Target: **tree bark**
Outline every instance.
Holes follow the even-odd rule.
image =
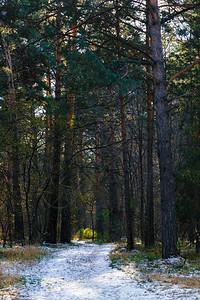
[[[74,113],[75,95],[72,91],[69,95],[69,112],[67,125],[66,132],[65,149],[64,158],[64,168],[63,181],[65,193],[62,200],[61,223],[61,234],[60,236],[61,242],[66,243],[70,243],[71,239],[71,189],[70,189],[72,182],[72,160],[74,140],[74,119],[75,115]],[[77,26],[74,26],[72,30],[72,42],[76,39],[78,30]],[[71,48],[71,50],[75,50],[76,46],[75,42]]]
[[[151,44],[151,48],[153,63],[153,76],[158,79],[159,83],[154,81],[154,95],[156,115],[157,135],[158,150],[160,174],[161,203],[162,223],[162,257],[166,258],[177,255],[177,235],[176,212],[176,206],[174,186],[173,167],[171,147],[170,128],[168,117],[167,92],[166,86],[167,86],[165,75],[161,34],[161,26],[159,16],[158,0],[150,0],[149,6],[148,8],[150,12],[149,17],[149,28]]]
[[[51,169],[52,159],[52,140],[53,132],[52,127],[53,123],[51,110],[49,113],[49,109],[47,104],[46,110],[45,121],[45,127],[46,125],[45,132],[45,169],[48,175]],[[49,91],[46,91],[46,95],[47,97],[52,96],[50,72],[48,72],[47,77],[47,84],[49,87]]]
[[[124,97],[121,93],[119,96],[120,100],[120,115],[121,119],[122,141],[123,162],[124,180],[124,185],[125,201],[126,223],[126,227],[127,249],[131,251],[134,247],[133,238],[133,223],[131,211],[130,187],[129,171],[128,164],[128,147],[126,133],[126,121],[125,106]],[[115,4],[116,6],[116,28],[117,44],[117,48],[118,58],[120,61],[121,57],[121,51],[120,36],[120,32],[119,11],[119,4],[118,0],[116,0]]]
[[[152,102],[152,90],[150,86],[149,87],[150,83],[149,81],[147,84],[147,137],[147,184],[146,205],[146,214],[145,235],[145,247],[154,245],[154,205],[153,196],[154,198],[153,191],[153,137],[154,125],[153,127],[154,119],[154,108]]]
[[[24,225],[23,218],[22,203],[20,187],[20,174],[19,151],[19,138],[18,129],[17,110],[17,106],[15,94],[14,80],[13,76],[12,67],[12,61],[9,49],[4,35],[2,32],[2,39],[7,68],[8,68],[7,76],[8,76],[9,100],[8,105],[9,103],[9,109],[11,128],[11,136],[12,158],[12,169],[13,195],[12,195],[14,203],[15,228],[15,240],[22,243],[24,242]]]
[[[118,201],[118,192],[117,179],[116,162],[116,158],[114,146],[115,139],[114,132],[114,106],[112,102],[111,101],[110,112],[110,125],[109,123],[110,129],[110,156],[109,177],[109,239],[110,241],[114,241],[118,240],[121,234],[121,227],[119,218]]]
[[[143,138],[142,125],[140,121],[139,122],[139,159],[140,177],[140,231],[142,244],[144,241],[144,227],[145,223],[144,208],[144,178],[143,161]],[[138,112],[138,117],[140,117],[139,110]]]
[[[153,148],[154,126],[154,100],[152,96],[152,80],[149,78],[147,78],[147,186],[146,203],[145,234],[145,245],[146,247],[154,245],[154,218],[153,187]],[[150,55],[150,45],[149,28],[149,24],[147,21],[146,30],[146,44],[149,57]],[[146,15],[148,21],[149,15],[149,8],[148,10],[150,0],[146,0],[147,7],[147,11]],[[151,74],[151,68],[150,64],[146,68],[147,72]]]
[[[199,219],[196,226],[196,253],[198,254],[200,251],[200,230]]]
[[[101,165],[102,157],[100,149],[101,139],[100,141],[100,136],[99,119],[97,117],[97,123],[96,142],[96,170],[95,189],[94,193],[96,204],[96,224],[97,238],[99,239],[103,239],[104,229],[104,221],[102,211],[103,213],[103,208],[102,197],[100,187],[100,176],[99,176]]]
[[[13,239],[12,236],[12,213],[13,211],[11,197],[12,176],[11,158],[10,151],[10,146],[7,146],[6,153],[7,153],[6,158],[6,174],[7,180],[6,184],[7,184],[6,188],[6,192],[7,204],[6,202],[7,208],[8,224],[8,228],[9,244],[11,248],[12,246]]]
[[[60,36],[61,34],[61,10],[60,12],[61,5],[61,1],[57,5],[56,28],[57,32],[56,51],[56,72],[55,95],[55,105],[54,124],[53,147],[52,173],[51,195],[50,204],[49,221],[46,239],[47,242],[52,243],[57,243],[57,231],[58,211],[59,197],[60,175],[61,151],[61,128],[59,112],[59,105],[61,98],[61,73],[60,69],[61,63],[61,48],[62,40]]]
[[[74,93],[71,93],[69,97],[70,101],[69,106],[70,104],[70,109],[68,117],[68,120],[66,128],[65,144],[65,148],[63,166],[64,171],[63,174],[64,196],[63,194],[62,200],[61,207],[62,205],[61,218],[61,230],[60,241],[63,243],[70,243],[71,239],[71,197],[72,173],[72,157],[73,153],[74,135],[73,131],[74,113],[74,107],[75,97]]]
[[[125,110],[125,106],[124,99],[123,95],[120,95],[120,111],[121,119],[122,139],[122,143],[123,161],[124,181],[125,204],[126,220],[126,232],[127,244],[127,248],[129,251],[133,249],[134,249],[133,234],[133,223],[131,209],[130,189],[128,161],[128,147],[126,133],[126,125],[125,118],[126,120]]]
[[[71,239],[71,188],[70,190],[72,176],[71,165],[71,158],[70,158],[69,145],[72,141],[66,138],[65,147],[64,159],[63,163],[64,163],[63,181],[64,191],[64,195],[62,196],[62,200],[61,204],[62,208],[61,215],[61,225],[60,242],[63,243],[70,243]]]

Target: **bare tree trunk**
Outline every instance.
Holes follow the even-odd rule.
[[[110,110],[110,125],[109,123],[110,129],[110,156],[109,177],[109,237],[110,241],[114,241],[118,240],[121,234],[121,227],[119,218],[118,201],[118,192],[117,179],[116,162],[115,164],[116,158],[114,146],[115,139],[114,134],[114,107],[113,103],[111,103]]]
[[[53,147],[52,143],[53,139],[53,124],[52,113],[49,109],[48,104],[46,108],[45,123],[45,150],[44,165],[47,176],[51,174],[52,164],[52,157]],[[49,185],[48,190],[48,191],[45,196],[46,202],[45,200],[44,206],[45,204],[44,219],[44,232],[46,233],[48,230],[49,217],[50,209],[49,205],[46,203],[50,203],[51,185]],[[49,71],[47,74],[47,84],[49,87],[49,91],[46,91],[46,96],[52,96],[51,80],[50,73]]]
[[[153,151],[154,121],[154,100],[152,96],[152,81],[151,79],[147,79],[147,183],[146,206],[146,219],[145,226],[145,247],[154,245],[154,220],[153,193]],[[149,24],[147,21],[146,32],[146,44],[148,51],[149,56],[150,54],[150,48],[149,50],[150,45],[149,28]],[[151,73],[151,68],[150,64],[148,64],[146,69],[148,73]],[[147,20],[149,17],[149,11],[147,8]],[[146,1],[147,7],[149,7],[149,0]]]
[[[121,118],[122,138],[122,142],[123,162],[124,179],[125,195],[125,202],[126,222],[126,228],[127,246],[128,250],[132,250],[134,248],[133,235],[133,225],[132,214],[131,205],[130,192],[130,188],[128,162],[128,147],[126,133],[126,125],[125,121],[126,117],[125,112],[125,106],[124,99],[123,95],[120,95],[120,110]]]
[[[56,106],[55,104],[54,124],[53,147],[52,175],[51,195],[50,204],[49,221],[47,233],[46,241],[52,243],[57,243],[57,232],[58,210],[59,197],[60,175],[61,151],[61,128],[59,112],[59,105],[61,98],[61,73],[60,69],[61,63],[61,48],[62,40],[60,36],[61,34],[61,13],[60,9],[61,5],[61,1],[57,5],[56,27],[57,31],[56,52],[56,77],[55,96],[55,100]]]
[[[120,100],[120,113],[121,119],[122,141],[123,162],[124,180],[125,203],[126,221],[126,228],[127,246],[128,250],[130,250],[134,248],[133,237],[133,223],[131,209],[130,188],[129,170],[128,165],[128,147],[126,133],[126,121],[125,106],[124,97],[121,93],[119,96]],[[121,52],[120,35],[120,31],[119,10],[119,4],[118,0],[116,0],[115,4],[116,6],[116,24],[117,46],[118,58],[120,61],[121,57]]]
[[[101,164],[102,157],[100,149],[101,140],[100,142],[100,136],[99,119],[97,118],[97,123],[96,142],[96,172],[95,187],[94,196],[95,194],[96,208],[96,224],[97,238],[99,239],[103,239],[104,229],[103,223],[104,221],[102,211],[103,213],[103,208],[102,197],[100,189],[100,176],[99,176]]]
[[[52,114],[53,113],[49,112],[49,109],[47,105],[46,112],[45,121],[46,125],[45,132],[45,169],[48,175],[51,169],[52,159],[52,134],[53,136],[52,129],[53,122],[52,119]],[[49,91],[46,92],[46,96],[52,96],[51,83],[50,72],[48,72],[47,77],[47,84],[49,87]]]
[[[24,242],[24,226],[23,217],[22,204],[20,186],[20,174],[19,151],[19,143],[18,126],[16,106],[16,102],[14,82],[13,74],[12,69],[12,61],[9,49],[3,33],[2,34],[2,39],[4,51],[5,55],[6,63],[8,70],[7,74],[8,76],[9,98],[9,108],[11,128],[11,133],[12,141],[11,139],[13,173],[12,175],[13,187],[14,213],[15,217],[15,240],[19,242]]]
[[[197,220],[196,228],[195,232],[196,230],[196,250],[195,248],[197,255],[200,251],[200,229],[199,220]]]
[[[145,225],[144,219],[145,221],[144,212],[144,178],[143,161],[143,141],[142,124],[139,124],[139,159],[140,177],[140,231],[142,244],[144,241],[144,223]]]
[[[64,160],[63,162],[64,166],[63,179],[64,195],[62,196],[62,200],[61,204],[62,208],[61,217],[61,226],[60,241],[63,243],[70,243],[71,239],[71,189],[70,189],[72,177],[71,162],[71,151],[69,154],[69,144],[73,141],[66,139],[65,145]]]
[[[163,258],[167,258],[173,255],[177,256],[177,232],[175,199],[173,167],[171,147],[170,128],[168,116],[167,93],[162,45],[161,34],[161,26],[159,16],[158,0],[151,0],[148,8],[150,12],[149,17],[149,28],[151,43],[151,47],[153,63],[153,75],[156,80],[154,80],[154,95],[156,115],[157,134],[160,175],[161,201],[162,223],[162,254]]]
[[[153,191],[153,133],[154,127],[153,129],[154,117],[154,109],[152,103],[152,91],[149,85],[151,83],[148,83],[147,92],[147,184],[146,205],[146,214],[145,235],[145,246],[150,246],[154,245],[154,205],[153,196],[154,198]]]
[[[12,214],[13,216],[12,209],[12,204],[11,200],[12,192],[11,190],[12,186],[12,168],[11,163],[12,163],[11,159],[10,150],[10,145],[6,145],[6,151],[5,168],[3,167],[1,171],[2,171],[3,180],[4,182],[4,191],[3,196],[6,208],[6,210],[7,214],[1,216],[0,221],[1,226],[2,230],[3,247],[5,247],[7,240],[8,235],[9,237],[10,247],[12,247]]]
[[[63,179],[64,195],[62,196],[62,200],[61,204],[62,208],[61,215],[61,233],[60,238],[62,243],[70,243],[71,239],[71,197],[72,173],[72,158],[73,154],[74,138],[73,128],[74,116],[74,108],[75,96],[73,92],[69,97],[70,99],[70,108],[67,125],[66,131],[65,142],[65,148],[63,164],[63,168],[64,170],[63,175]]]
[[[30,176],[33,176],[32,182],[32,190],[31,195],[32,201],[31,205],[29,202],[29,205],[31,209],[31,234],[29,238],[29,242],[32,243],[36,243],[38,240],[39,235],[38,216],[38,210],[36,209],[38,198],[38,193],[41,187],[41,176],[39,175],[38,156],[38,148],[37,150],[38,142],[38,128],[37,130],[35,115],[34,109],[32,106],[32,120],[34,120],[32,129],[33,131],[32,145],[33,151],[33,156],[32,167],[30,166],[32,170]],[[35,180],[37,177],[37,181]]]
[[[74,142],[74,119],[75,115],[74,113],[75,95],[72,91],[69,95],[69,104],[70,108],[69,112],[67,125],[66,132],[64,159],[63,164],[64,162],[63,186],[64,184],[65,195],[63,195],[62,203],[61,220],[61,234],[60,236],[61,242],[65,243],[70,243],[71,239],[71,187],[70,189],[72,182],[72,161]],[[77,30],[78,30],[77,26],[74,26],[72,32],[72,41],[76,40],[77,34]],[[73,44],[71,48],[71,50],[75,50],[77,44]]]

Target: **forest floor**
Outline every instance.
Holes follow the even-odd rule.
[[[99,245],[92,243],[80,242],[76,242],[71,245],[61,245],[55,248],[51,247],[44,247],[50,253],[35,264],[29,263],[10,262],[3,260],[1,264],[4,274],[21,277],[21,282],[0,289],[0,299],[51,300],[90,300],[98,299],[109,300],[132,300],[136,299],[140,300],[175,299],[200,299],[199,289],[194,287],[188,288],[170,281],[160,281],[155,276],[150,279],[149,275],[137,268],[135,263],[131,262],[130,263],[114,265],[110,260],[110,252],[116,247],[112,244],[107,244]],[[144,269],[148,266],[143,266]]]

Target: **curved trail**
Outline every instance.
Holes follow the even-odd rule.
[[[17,299],[46,300],[77,300],[88,299],[92,300],[96,299],[113,300],[131,300],[136,299],[141,300],[146,299],[188,299],[188,297],[180,298],[176,298],[173,293],[153,291],[150,284],[139,285],[137,281],[130,278],[122,270],[113,269],[109,267],[110,262],[108,261],[109,253],[112,249],[114,245],[99,245],[83,243],[78,243],[77,246],[68,246],[53,253],[51,257],[44,258],[37,266],[27,267],[21,271],[21,275],[25,276],[26,282]]]

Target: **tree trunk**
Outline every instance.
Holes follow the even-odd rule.
[[[149,85],[151,83],[148,83],[147,90],[147,184],[146,205],[146,214],[145,235],[145,247],[154,245],[154,213],[153,194],[153,133],[154,127],[153,129],[154,115],[154,109],[152,103],[152,91]]]
[[[121,119],[122,139],[122,143],[123,161],[124,181],[125,202],[126,222],[126,229],[127,245],[127,249],[131,251],[134,247],[133,238],[133,223],[131,209],[130,188],[129,176],[128,161],[128,147],[126,133],[126,128],[125,117],[126,119],[125,110],[125,106],[124,99],[123,95],[120,95],[120,111]]]
[[[124,185],[125,201],[126,223],[126,229],[127,245],[127,249],[130,250],[134,248],[133,237],[133,223],[131,211],[130,187],[129,177],[128,158],[128,147],[126,133],[126,119],[125,108],[124,97],[121,93],[119,96],[120,100],[120,115],[121,119],[122,141],[123,162],[124,180]],[[118,58],[120,61],[121,57],[121,52],[120,35],[120,31],[119,10],[119,5],[118,0],[116,0],[115,4],[116,6],[116,28],[117,44],[117,48]]]
[[[6,204],[7,208],[8,224],[8,228],[9,244],[11,248],[12,246],[13,239],[12,236],[12,213],[13,211],[11,197],[12,177],[12,173],[11,160],[10,146],[7,146],[6,149],[6,174],[7,180],[6,185],[6,197],[7,199]]]
[[[48,106],[48,104],[46,108],[45,123],[45,127],[46,125],[45,132],[45,169],[47,173],[48,175],[51,169],[52,159],[52,138],[53,134],[52,129],[52,114]],[[48,72],[47,79],[47,84],[49,87],[49,91],[46,91],[46,96],[52,96],[51,83],[50,72]]]
[[[196,253],[198,254],[200,251],[200,227],[199,222],[198,220],[196,227]]]
[[[61,232],[60,239],[62,243],[70,243],[71,239],[71,189],[70,189],[72,182],[72,158],[73,154],[74,136],[73,127],[74,129],[74,117],[75,117],[74,113],[75,95],[72,91],[69,95],[69,104],[70,108],[69,112],[67,125],[66,132],[65,150],[64,157],[64,172],[63,177],[64,175],[63,181],[65,193],[62,200],[61,223]],[[72,42],[77,36],[77,30],[78,30],[77,26],[74,26],[72,32]],[[71,50],[74,50],[76,48],[76,44],[72,44]]]
[[[71,142],[71,140],[66,139],[65,145],[64,162],[63,160],[64,166],[63,179],[64,191],[64,195],[62,196],[62,200],[61,207],[62,205],[61,220],[61,228],[60,241],[63,243],[70,243],[71,239],[71,192],[71,188],[70,190],[72,176],[71,165],[71,161],[69,151],[69,145]]]
[[[45,150],[44,165],[45,171],[47,175],[51,174],[52,164],[52,160],[53,144],[52,146],[53,138],[53,124],[52,113],[47,105],[46,109],[45,122]],[[48,230],[49,217],[50,209],[49,205],[46,203],[50,203],[51,187],[49,184],[48,191],[45,196],[45,200],[46,200],[44,204],[45,205],[45,209],[44,214],[45,214],[44,219],[44,232],[46,233]],[[48,72],[47,77],[47,84],[49,87],[49,91],[46,91],[46,96],[52,96],[51,80],[50,76],[50,72]]]
[[[116,158],[114,146],[115,139],[114,134],[114,107],[113,103],[111,103],[110,110],[110,125],[109,123],[110,129],[110,156],[109,177],[109,239],[110,241],[114,241],[118,240],[121,234],[121,227],[119,218],[118,201],[118,191],[117,180],[116,163],[115,165]]]
[[[11,128],[11,139],[12,155],[12,159],[13,175],[12,173],[13,191],[14,210],[15,224],[15,240],[19,242],[24,242],[24,227],[23,216],[21,195],[20,186],[20,174],[19,151],[19,138],[18,133],[17,108],[15,94],[14,80],[13,76],[12,67],[12,62],[10,52],[4,35],[2,32],[2,39],[4,51],[5,55],[6,63],[8,70],[7,74],[8,76],[9,98],[9,108]]]
[[[70,106],[69,121],[67,125],[65,141],[65,147],[64,158],[63,165],[64,163],[63,170],[64,168],[63,176],[64,194],[62,197],[62,202],[61,207],[62,205],[61,218],[61,234],[60,238],[62,243],[70,243],[71,237],[71,196],[72,174],[72,166],[73,144],[73,138],[74,140],[73,133],[73,129],[74,107],[74,101],[70,102]]]
[[[61,152],[61,128],[59,112],[59,103],[61,99],[61,73],[60,69],[61,63],[61,49],[62,39],[60,38],[61,32],[61,12],[60,10],[61,4],[60,1],[57,5],[56,27],[57,31],[56,52],[56,73],[55,96],[55,100],[56,106],[55,104],[54,124],[53,147],[52,175],[51,195],[50,204],[49,221],[46,241],[50,243],[57,243],[57,228],[58,210],[59,196],[60,174]]]
[[[154,121],[154,100],[152,96],[152,81],[151,79],[147,79],[147,187],[146,202],[145,237],[145,245],[146,247],[154,245],[154,220],[153,193],[153,151]],[[150,48],[149,50],[150,45],[149,28],[149,24],[147,21],[146,31],[146,44],[148,51],[149,56],[150,54]],[[148,64],[146,69],[148,73],[151,73],[151,66],[149,65]],[[147,19],[148,21],[149,15],[149,11],[147,8]],[[149,0],[146,1],[147,7],[149,7]]]
[[[162,222],[162,257],[166,258],[177,255],[177,232],[175,199],[173,167],[171,148],[170,128],[168,116],[167,93],[162,45],[161,34],[161,26],[159,16],[158,0],[150,0],[149,11],[150,11],[149,18],[149,28],[151,43],[151,47],[153,63],[153,75],[156,80],[154,80],[154,95],[156,115],[157,134],[158,150],[160,173],[161,204]]]
[[[95,189],[94,193],[96,204],[96,224],[97,238],[99,239],[103,239],[104,229],[104,221],[102,211],[103,213],[103,208],[102,197],[100,187],[100,177],[99,173],[100,173],[101,162],[102,158],[100,148],[101,141],[100,140],[100,135],[99,120],[97,117],[97,124],[96,143],[96,170]]]
[[[62,205],[61,218],[61,232],[60,241],[63,243],[70,243],[71,239],[71,196],[72,174],[72,161],[73,151],[74,137],[73,130],[74,110],[74,106],[75,98],[74,94],[70,94],[70,105],[69,118],[67,124],[65,142],[65,148],[63,165],[64,173],[63,171],[63,176],[64,194],[62,198],[62,202],[61,207]]]
[[[139,124],[139,159],[140,177],[140,231],[142,244],[144,241],[144,226],[145,222],[144,211],[144,178],[143,161],[143,140],[142,142],[143,138],[142,125],[140,121]],[[139,112],[138,113],[138,117],[140,117]]]

